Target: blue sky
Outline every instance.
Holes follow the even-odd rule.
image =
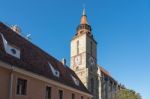
[[[31,38],[33,43],[37,45],[44,50],[54,56],[58,59],[66,58],[69,65],[70,51],[70,42],[76,32],[76,27],[79,24],[83,6],[85,3],[87,12],[88,20],[91,25],[93,29],[93,34],[98,43],[98,64],[101,65],[113,75],[113,77],[128,88],[133,89],[140,93],[144,99],[150,99],[150,76],[150,15],[150,0],[0,0],[0,21],[4,22],[11,25],[15,25],[16,24],[20,26],[24,35],[28,34],[32,34]]]

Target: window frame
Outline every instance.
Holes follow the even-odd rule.
[[[72,92],[71,99],[75,99],[75,94],[73,93]]]
[[[50,86],[46,86],[45,91],[45,99],[51,99],[52,93],[51,95],[52,91],[52,87]],[[48,92],[46,91],[49,91],[49,95],[48,96]],[[49,87],[49,90],[47,90],[48,89]]]
[[[63,99],[63,90],[58,90],[58,99]]]
[[[17,84],[16,84],[16,95],[26,96],[27,95],[27,80],[23,78],[17,78]],[[20,84],[24,84],[22,87],[20,87]],[[22,90],[22,87],[23,87],[23,90]],[[19,84],[19,83],[21,83]],[[20,82],[19,81],[20,81]]]

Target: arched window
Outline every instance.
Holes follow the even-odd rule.
[[[77,42],[77,54],[79,54],[79,39]]]

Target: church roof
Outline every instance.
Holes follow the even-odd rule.
[[[110,78],[111,81],[112,79],[112,81],[117,83],[117,82],[107,70],[105,70],[102,66],[98,66],[100,71],[106,76]]]
[[[0,60],[16,67],[42,76],[55,81],[60,82],[60,83],[74,88],[90,94],[89,92],[77,76],[69,67],[65,66],[59,61],[55,58],[44,51],[17,33],[15,33],[12,29],[1,22],[0,23]],[[79,83],[79,85],[76,84],[72,78],[72,75]],[[6,48],[14,48],[15,49],[11,49],[12,53],[9,52],[9,49],[7,51]],[[15,55],[16,52],[19,55]],[[56,75],[53,74],[56,73]],[[8,44],[10,45],[7,45]]]

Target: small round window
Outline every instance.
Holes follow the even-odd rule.
[[[14,54],[16,54],[16,50],[15,49],[11,49],[11,52]]]

